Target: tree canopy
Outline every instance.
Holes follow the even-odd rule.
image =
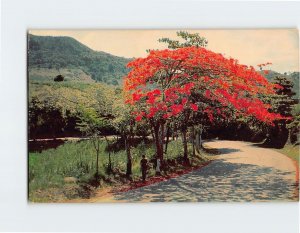
[[[265,94],[273,94],[275,85],[270,83],[252,67],[239,64],[237,60],[233,59],[228,59],[221,55],[200,47],[188,47],[174,50],[151,51],[149,55],[145,58],[139,58],[129,63],[128,67],[133,68],[126,77],[124,89],[127,95],[127,103],[134,105],[139,104],[140,111],[136,112],[137,120],[141,120],[143,117],[150,118],[156,117],[163,118],[167,118],[175,116],[181,112],[186,108],[196,111],[198,110],[205,111],[211,119],[216,113],[208,103],[203,106],[203,103],[191,98],[191,93],[196,93],[209,102],[218,101],[222,107],[218,108],[217,113],[219,116],[228,107],[234,108],[237,114],[243,114],[247,116],[253,116],[262,121],[270,123],[281,115],[267,111],[271,107],[260,99],[260,95]]]
[[[193,46],[171,50],[167,49],[163,50],[151,50],[146,58],[138,58],[128,64],[128,66],[131,70],[124,80],[124,88],[126,103],[132,106],[132,112],[137,122],[144,121],[151,125],[156,143],[157,152],[157,156],[163,159],[163,146],[165,134],[164,129],[165,124],[176,119],[183,134],[184,150],[184,156],[187,160],[187,148],[186,135],[188,124],[193,118],[194,123],[205,118],[212,122],[216,119],[221,118],[229,118],[237,116],[257,119],[268,124],[273,124],[273,120],[283,118],[280,114],[274,113],[270,111],[271,105],[264,102],[262,96],[267,95],[274,94],[274,87],[280,88],[280,86],[271,83],[259,73],[253,67],[239,64],[237,60],[231,58],[229,59],[220,54],[213,52],[202,47]],[[199,114],[195,116],[196,111]]]

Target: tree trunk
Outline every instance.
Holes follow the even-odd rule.
[[[187,140],[186,135],[187,131],[188,130],[184,129],[182,131],[182,139],[184,150],[184,160],[187,161],[188,159],[188,153]]]
[[[202,141],[203,143],[202,138],[202,131],[200,131],[199,136],[199,144],[201,150],[202,148]]]
[[[299,134],[297,132],[297,128],[295,129],[296,128],[291,128],[289,131],[289,140],[291,145],[292,143],[292,145],[296,143],[298,140]]]
[[[193,125],[192,130],[192,147],[193,153],[192,151],[193,154],[192,155],[194,160],[195,156],[195,129]]]
[[[152,128],[150,126],[151,131],[151,135],[153,140],[155,140],[155,135]]]
[[[199,154],[202,147],[202,128],[196,130],[195,143],[197,154],[198,152]]]
[[[109,150],[108,154],[109,152],[109,158],[108,171],[109,175],[112,171],[112,167],[111,158],[111,154]]]
[[[147,135],[143,133],[142,138],[144,143],[146,144],[147,142]]]
[[[132,175],[132,160],[130,148],[130,143],[129,136],[128,138],[126,134],[124,138],[125,142],[125,145],[127,157],[127,163],[126,176],[129,177]]]
[[[111,155],[110,150],[110,146],[109,141],[107,137],[108,136],[105,136],[106,144],[107,144],[108,154],[109,159],[108,166],[107,170],[108,174],[111,174],[112,170]]]
[[[99,173],[99,149],[100,145],[99,145],[100,143],[98,138],[96,137],[98,136],[94,137],[93,136],[92,141],[93,145],[96,151],[96,177],[98,177]]]
[[[195,141],[195,145],[197,153],[200,153],[200,135],[198,131],[196,132]]]
[[[155,139],[156,151],[157,157],[161,159],[162,162],[163,160],[163,149],[161,144],[160,133],[159,131],[160,127],[159,125],[158,125],[154,127],[154,133]]]
[[[161,146],[163,149],[165,136],[164,131],[164,124],[162,124],[161,127],[161,135],[160,133]]]
[[[175,127],[173,122],[172,129],[172,141],[176,140],[175,139],[175,130],[176,132]]]
[[[167,137],[165,147],[165,154],[167,154],[167,150],[169,141],[169,134],[170,128],[168,124],[167,128],[166,137]]]

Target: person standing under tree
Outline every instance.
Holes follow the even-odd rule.
[[[146,178],[148,165],[148,161],[145,156],[146,155],[143,155],[141,160],[140,163],[141,167],[142,175],[143,182],[145,182]]]

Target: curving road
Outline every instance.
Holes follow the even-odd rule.
[[[284,155],[270,149],[262,148],[256,146],[251,143],[235,141],[211,141],[204,144],[212,148],[217,148],[221,153],[215,160],[205,167],[187,174],[162,182],[121,193],[115,194],[110,201],[139,202],[153,202],[174,201],[183,202],[187,201],[198,202],[210,202],[215,201],[219,202],[228,201],[232,202],[241,201],[298,201],[298,192],[297,165],[290,159]],[[100,199],[95,201],[101,201]]]

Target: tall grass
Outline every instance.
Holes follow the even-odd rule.
[[[92,142],[88,140],[77,142],[68,142],[55,149],[51,149],[37,153],[29,153],[29,187],[30,191],[52,187],[62,187],[64,184],[64,177],[74,177],[78,179],[82,179],[93,176],[96,170],[96,152],[93,147]],[[151,144],[140,143],[131,150],[132,158],[132,166],[133,178],[137,178],[141,176],[140,167],[140,159],[144,153],[149,160],[155,155],[155,147]],[[125,150],[121,150],[116,152],[111,152],[111,161],[113,169],[126,172],[127,155]],[[109,176],[107,170],[109,159],[107,149],[107,145],[105,141],[100,141],[99,166],[99,172],[101,176]],[[169,142],[166,158],[169,159],[175,158],[183,153],[181,141]]]

